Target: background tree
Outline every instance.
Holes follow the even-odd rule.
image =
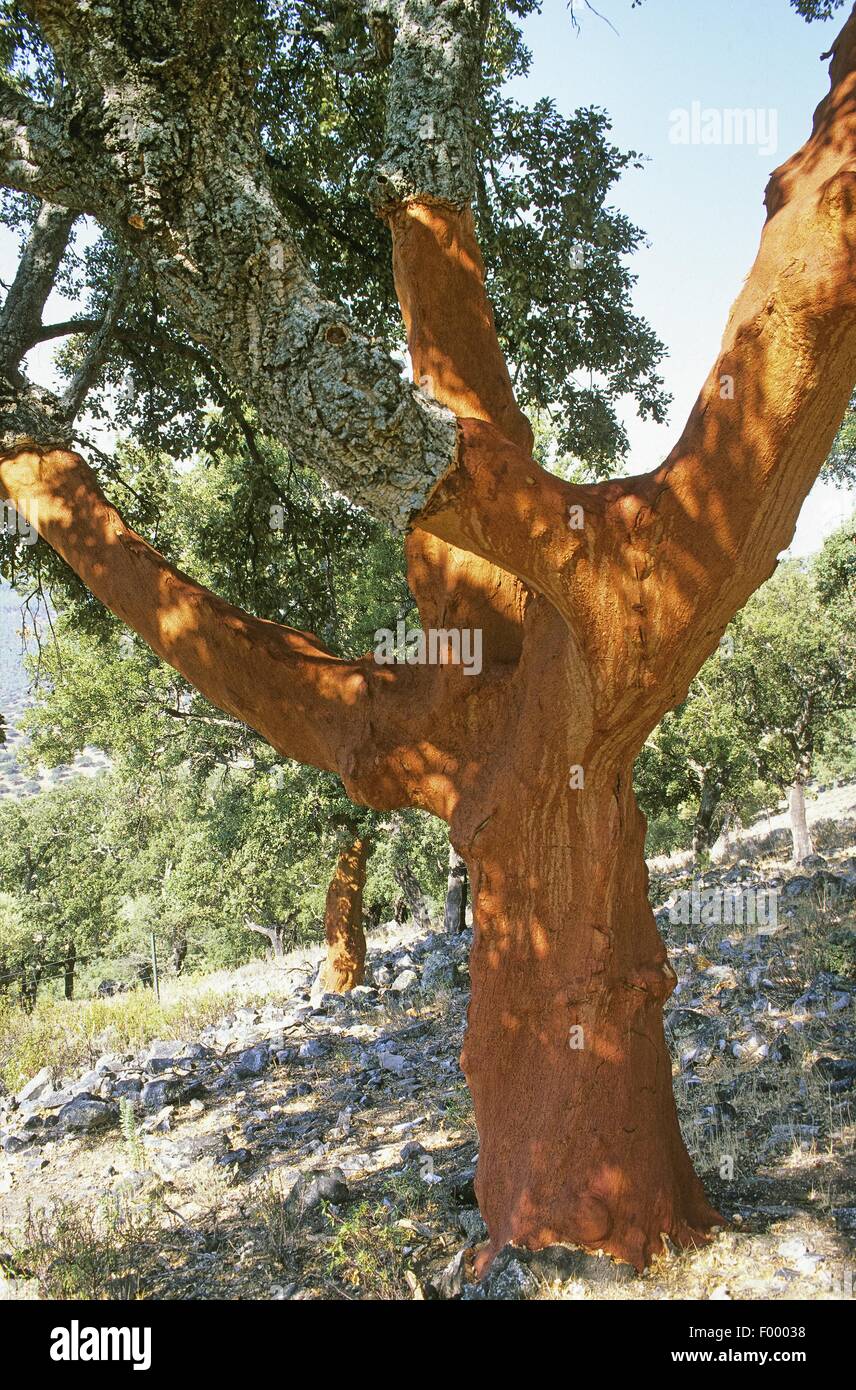
[[[856,554],[852,521],[834,533],[812,561],[784,563],[732,621],[718,652],[708,660],[680,707],[666,716],[650,738],[637,765],[637,786],[642,804],[654,817],[678,813],[689,803],[694,804],[693,848],[696,853],[708,847],[732,810],[745,823],[775,796],[788,796],[795,864],[813,852],[805,811],[805,784],[816,774],[818,759],[833,760],[852,746],[852,719],[856,704]]]
[[[80,781],[22,805],[0,802],[0,975],[7,976],[27,1007],[33,1007],[42,981],[61,972],[66,998],[73,997],[77,960],[104,951],[110,923],[115,917],[119,899],[119,860],[114,827],[110,828],[102,799],[88,782]]]
[[[805,789],[813,774],[817,754],[841,735],[843,719],[856,708],[856,617],[851,598],[848,611],[837,603],[823,604],[813,571],[795,562],[783,566],[732,621],[734,655],[722,668],[723,695],[742,727],[760,776],[788,794],[794,863],[799,863],[813,852],[806,818]]]

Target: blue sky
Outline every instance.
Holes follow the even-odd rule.
[[[830,22],[806,24],[784,0],[646,0],[634,10],[630,0],[592,0],[603,19],[575,4],[581,32],[575,33],[564,0],[545,0],[542,14],[526,22],[525,33],[534,58],[530,75],[510,88],[521,100],[550,95],[563,113],[591,104],[603,107],[612,118],[614,143],[648,156],[644,169],[625,174],[612,200],[647,233],[651,246],[635,255],[632,267],[638,278],[634,301],[669,349],[663,372],[674,401],[667,426],[648,425],[626,416],[632,445],[630,470],[651,469],[668,453],[714,360],[728,311],[754,259],[763,222],[763,193],[770,172],[805,141],[814,109],[828,89],[828,63],[819,61],[844,23],[846,7]],[[761,109],[764,136],[774,121],[778,149],[770,153],[770,139],[754,144],[676,144],[669,136],[680,132],[672,113],[680,108],[691,112],[695,101],[701,108]],[[809,552],[856,507],[856,496],[819,483],[805,503],[791,553]]]
[[[652,468],[668,453],[713,362],[730,306],[754,258],[763,221],[763,191],[771,170],[806,140],[813,110],[828,88],[827,63],[818,60],[842,25],[846,9],[830,22],[807,25],[784,0],[646,0],[634,10],[630,0],[595,0],[601,19],[576,0],[581,32],[575,33],[564,0],[544,0],[543,11],[524,26],[534,59],[529,77],[512,85],[511,92],[528,101],[550,95],[564,112],[595,103],[611,114],[615,144],[637,150],[648,159],[643,169],[625,174],[613,199],[647,234],[651,244],[634,257],[636,308],[648,319],[670,351],[662,370],[674,400],[667,426],[654,426],[625,415],[631,440],[630,472]],[[674,111],[691,111],[695,102],[699,110],[733,108],[763,112],[764,140],[740,144],[681,144],[669,137],[677,132]],[[856,496],[818,483],[803,508],[792,553],[808,553],[856,507]],[[15,239],[0,235],[0,275],[7,280],[14,274]],[[33,353],[32,372],[44,381],[48,377],[49,348]],[[71,307],[54,296],[47,316],[63,317]]]

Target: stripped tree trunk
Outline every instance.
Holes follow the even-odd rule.
[[[255,408],[261,425],[355,501],[408,530],[408,573],[424,627],[477,627],[483,634],[485,669],[469,679],[455,665],[378,667],[371,659],[339,661],[312,636],[252,618],[195,584],[126,527],[87,467],[32,411],[7,409],[0,488],[105,604],[211,700],[262,734],[280,754],[337,772],[355,802],[383,810],[416,805],[445,819],[468,867],[475,905],[471,1008],[463,1058],[481,1135],[477,1189],[490,1236],[482,1268],[505,1242],[580,1244],[644,1266],[666,1237],[681,1245],[705,1239],[717,1219],[694,1175],[677,1126],[661,1012],[674,980],[647,901],[643,820],[632,797],[632,765],[652,727],[677,704],[733,615],[774,569],[847,406],[856,376],[856,11],[832,49],[831,86],[804,147],[771,176],[760,252],[730,315],[721,348],[682,435],[664,464],[648,474],[580,487],[540,469],[496,337],[470,205],[484,7],[476,0],[399,0],[389,89],[388,142],[376,174],[377,209],[391,229],[395,278],[417,382],[416,388],[314,286],[271,190],[225,2],[146,0],[158,12],[157,51],[141,62],[148,24],[124,22],[141,1],[33,0],[43,31],[76,84],[75,98],[48,109],[9,89],[0,103],[0,153],[9,185],[99,218],[142,260],[185,328]],[[348,938],[364,869],[356,843],[332,899],[334,920]],[[362,965],[350,939],[340,977],[353,983]]]
[[[346,993],[364,982],[366,943],[363,925],[363,898],[369,843],[366,837],[358,836],[340,851],[335,871],[327,892],[325,914],[326,957],[320,973],[319,984],[324,993]]]

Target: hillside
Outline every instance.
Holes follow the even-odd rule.
[[[853,1043],[856,835],[850,820],[817,829],[823,852],[798,874],[763,852],[703,875],[701,887],[728,893],[776,889],[779,921],[761,926],[672,924],[667,907],[690,881],[678,866],[652,878],[652,898],[680,980],[666,1013],[681,1122],[690,1154],[728,1225],[711,1246],[694,1252],[665,1252],[645,1276],[578,1253],[501,1257],[485,1286],[469,1283],[469,1251],[484,1236],[472,1186],[478,1139],[458,1058],[466,1020],[468,943],[391,924],[369,934],[368,984],[347,997],[312,995],[318,950],[166,987],[160,1011],[149,992],[45,1009],[0,1045],[9,1090],[0,1101],[0,1254],[6,1274],[4,1296],[288,1299],[461,1297],[829,1299],[848,1297],[856,1252],[856,1050]],[[27,1086],[11,1078],[28,1062]]]

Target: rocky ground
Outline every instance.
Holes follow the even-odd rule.
[[[48,1065],[14,1096],[0,1097],[0,1253],[4,1296],[314,1299],[349,1298],[852,1298],[856,1253],[856,1085],[854,929],[856,863],[854,826],[848,823],[818,832],[823,852],[796,874],[771,857],[710,870],[702,888],[778,890],[778,921],[772,924],[672,923],[669,908],[690,881],[684,865],[652,878],[652,895],[680,982],[666,1012],[676,1091],[687,1146],[728,1226],[707,1248],[681,1253],[667,1251],[644,1276],[570,1251],[530,1258],[512,1252],[498,1260],[485,1287],[468,1282],[470,1249],[485,1235],[472,1190],[478,1139],[458,1059],[465,1023],[468,943],[389,924],[369,937],[368,984],[345,998],[312,993],[319,952],[297,952],[278,967],[257,965],[203,982],[229,1000],[228,1012],[190,1036],[159,1039],[134,1052],[113,1049],[110,1030],[92,1037],[89,1064],[74,1075],[56,1076]]]

